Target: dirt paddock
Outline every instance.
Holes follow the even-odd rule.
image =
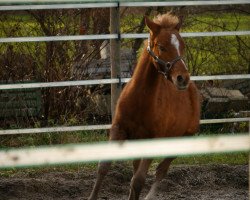
[[[203,165],[199,166],[172,166],[167,177],[163,180],[156,200],[215,200],[248,200],[248,190],[249,186],[248,179],[248,165],[239,165],[235,166],[223,165]],[[40,200],[72,200],[85,200],[89,194],[95,179],[96,171],[84,170],[85,171],[73,172],[42,172],[29,174],[23,173],[17,173],[10,177],[0,177],[0,200],[10,200],[26,200],[31,199]],[[103,185],[100,195],[100,200],[126,200],[128,195],[129,188],[129,184],[132,174],[131,169],[124,169],[123,164],[118,163],[113,166]],[[154,179],[153,172],[149,171],[145,187],[142,192],[141,199],[145,196],[150,187]]]

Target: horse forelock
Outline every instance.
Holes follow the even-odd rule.
[[[173,12],[169,12],[165,14],[161,14],[154,18],[154,22],[158,24],[163,28],[170,29],[174,29],[177,25],[179,22],[179,18],[173,14],[171,13]]]

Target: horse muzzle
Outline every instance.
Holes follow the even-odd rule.
[[[186,90],[188,87],[190,79],[189,75],[178,75],[174,78],[172,77],[173,82],[179,91],[180,90]]]

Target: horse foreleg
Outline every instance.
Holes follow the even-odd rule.
[[[133,160],[133,174],[134,176],[137,171],[139,166],[139,165],[141,161],[140,159],[138,160]]]
[[[130,188],[129,200],[139,200],[140,193],[145,183],[146,175],[149,167],[152,161],[152,159],[142,159],[140,162],[139,166],[136,172],[132,178]]]
[[[99,191],[102,183],[105,176],[108,172],[110,168],[111,164],[111,162],[99,162],[98,168],[97,177],[96,181],[90,196],[88,199],[89,200],[97,200],[98,194]]]
[[[156,170],[156,177],[155,181],[151,187],[151,188],[148,194],[145,199],[146,200],[151,200],[155,199],[156,193],[161,181],[165,176],[166,175],[168,170],[171,163],[175,158],[167,158],[163,160],[158,166]]]
[[[96,200],[98,196],[98,193],[99,191],[104,178],[108,172],[110,168],[111,164],[111,162],[99,162],[97,174],[97,178],[95,184],[91,193],[88,199],[89,200]],[[126,135],[125,132],[120,129],[118,125],[113,125],[110,131],[109,138],[110,141],[122,141],[126,139]]]

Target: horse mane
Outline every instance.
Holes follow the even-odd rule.
[[[176,27],[179,22],[179,18],[173,14],[171,13],[173,12],[168,12],[165,14],[160,15],[162,14],[160,14],[156,17],[155,17],[153,21],[159,25],[163,28],[168,29],[172,29]]]

